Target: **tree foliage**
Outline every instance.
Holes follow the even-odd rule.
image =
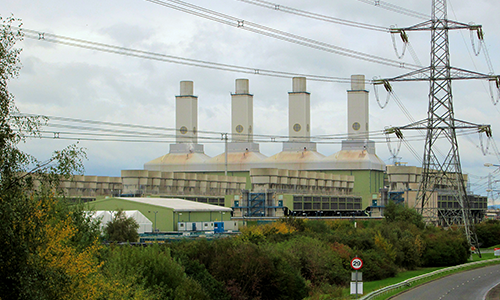
[[[57,198],[58,180],[63,176],[83,172],[84,151],[76,145],[70,145],[65,149],[55,152],[51,158],[41,161],[19,149],[18,144],[39,133],[40,128],[47,120],[42,118],[22,116],[15,105],[13,96],[8,90],[8,81],[18,75],[20,66],[19,57],[21,50],[16,48],[14,44],[23,38],[20,21],[12,17],[0,18],[0,211],[0,296],[5,299],[94,299],[103,298],[108,294],[124,295],[128,289],[118,289],[113,279],[104,278],[100,272],[101,264],[98,259],[101,246],[94,227],[76,210],[71,209]],[[39,183],[35,189],[35,180]]]
[[[400,222],[409,224],[413,224],[421,229],[425,227],[425,223],[423,222],[422,215],[415,210],[416,209],[409,208],[402,204],[397,204],[392,201],[389,201],[384,210],[384,217],[387,222]]]
[[[491,247],[496,245],[500,245],[500,220],[487,220],[475,226],[478,240],[481,246],[486,248]]]
[[[127,217],[123,210],[119,209],[113,217],[112,221],[108,222],[106,228],[106,240],[113,242],[137,242],[139,237],[138,232],[139,224],[131,217]]]

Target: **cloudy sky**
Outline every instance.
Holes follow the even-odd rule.
[[[234,79],[247,77],[250,81],[250,92],[254,94],[254,130],[256,134],[287,135],[288,93],[291,89],[291,79],[226,72],[107,53],[31,39],[18,43],[23,50],[21,57],[23,67],[18,78],[10,82],[10,91],[15,95],[18,108],[24,113],[170,128],[175,128],[175,95],[179,95],[179,81],[192,80],[195,84],[195,94],[199,96],[199,130],[230,132],[230,92],[234,92]],[[54,0],[39,1],[17,0],[3,2],[0,14],[4,17],[11,15],[21,18],[26,29],[135,49],[220,63],[280,71],[347,78],[354,74],[365,74],[368,80],[375,76],[392,77],[410,71],[351,58],[279,40],[195,16],[143,0],[76,0],[72,1]],[[397,60],[390,34],[329,23],[271,10],[235,0],[187,0],[191,3],[244,20],[330,44],[386,58]],[[141,169],[144,163],[169,152],[169,143],[137,143],[80,141],[87,150],[86,174],[118,177],[122,169]],[[359,0],[328,1],[318,0],[281,0],[278,4],[328,16],[386,27],[393,25],[404,27],[419,23],[424,20],[376,7]],[[346,91],[350,85],[342,83],[308,81],[308,90],[311,94],[312,135],[341,134],[346,132]],[[454,83],[454,101],[456,118],[476,123],[491,124],[497,143],[500,130],[500,109],[492,103],[487,82],[476,81]],[[473,22],[484,26],[485,40],[494,68],[499,66],[500,20],[498,16],[499,8],[495,0],[449,0],[449,18],[465,23]],[[483,73],[489,72],[484,55],[474,56],[468,31],[452,31],[450,35],[451,65]],[[486,183],[478,177],[495,170],[483,167],[485,162],[500,163],[494,154],[483,156],[478,135],[459,138],[463,169],[473,176],[473,182]],[[427,83],[399,83],[393,85],[396,94],[415,120],[425,119],[427,110],[429,87]],[[411,123],[392,99],[385,109],[379,109],[372,86],[367,86],[370,93],[370,130],[382,130],[387,126],[398,126]],[[61,139],[29,140],[22,148],[42,159],[47,158],[51,152],[75,142]],[[429,65],[430,33],[412,31],[409,35],[412,46],[422,65]],[[390,1],[394,4],[401,5],[408,9],[430,15],[431,0]],[[281,143],[261,143],[261,152],[269,156],[281,151]],[[206,143],[205,151],[210,157],[223,153],[223,143]],[[339,144],[320,144],[318,151],[329,156],[341,149]],[[422,164],[403,146],[400,160],[416,166]],[[379,142],[376,153],[387,163],[391,162],[387,144]],[[418,154],[422,156],[424,141],[411,142]],[[408,52],[402,62],[416,63]],[[479,193],[485,186],[471,186]],[[381,101],[385,101],[385,93],[380,89]]]

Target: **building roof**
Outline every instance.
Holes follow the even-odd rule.
[[[116,199],[118,199],[157,206],[162,207],[173,209],[174,212],[193,212],[197,211],[201,212],[205,211],[226,212],[230,212],[233,210],[231,208],[223,207],[209,204],[186,200],[174,198],[138,198],[120,197]]]

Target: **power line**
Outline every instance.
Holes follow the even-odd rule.
[[[421,13],[417,11],[404,8],[393,4],[378,0],[358,0],[358,1],[373,5],[377,7],[409,16],[411,16],[417,18],[426,20],[431,18],[429,15]]]
[[[63,36],[49,33],[41,32],[29,29],[23,29],[26,38],[70,46],[110,53],[133,57],[172,63],[218,70],[249,74],[282,78],[305,77],[309,80],[316,81],[342,83],[349,83],[351,79],[347,78],[297,73],[255,68],[226,64],[212,62],[175,56],[147,51],[134,49],[112,45],[90,41]]]
[[[30,114],[20,114],[15,117],[31,117],[29,118],[43,117],[48,122],[37,136],[30,137],[35,139],[74,140],[103,142],[164,143],[175,143],[176,134],[178,130],[171,128],[100,121],[53,116]],[[320,135],[309,138],[319,144],[340,144],[342,140],[353,137],[346,134],[334,134],[330,135]],[[290,137],[282,135],[252,135],[255,142],[265,143],[288,142]],[[203,131],[198,131],[198,139],[206,143],[223,143],[220,137],[223,132]],[[372,131],[371,134],[376,135],[372,140],[376,143],[385,143],[383,131]],[[422,137],[417,135],[409,135],[405,137],[405,143],[412,141],[422,141]],[[463,135],[475,133],[471,131],[463,131]],[[410,149],[414,155],[418,156],[414,149]],[[237,134],[238,138],[245,135]],[[59,122],[52,122],[51,120],[61,121]],[[407,147],[412,147],[408,143]]]
[[[388,32],[391,30],[387,27],[374,25],[337,18],[320,14],[310,12],[286,6],[279,4],[266,1],[258,0],[236,0],[243,2],[255,5],[277,11],[296,15],[309,18],[323,21],[357,28],[370,30],[384,32]]]
[[[164,1],[158,0],[146,0],[146,1],[187,13],[214,21],[240,29],[249,31],[271,37],[281,40],[336,54],[357,59],[399,68],[417,70],[421,68],[415,64],[406,63],[369,54],[321,42],[264,26],[217,12],[182,1],[178,0],[168,0]]]

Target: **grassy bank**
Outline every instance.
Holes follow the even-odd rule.
[[[381,288],[402,282],[408,279],[425,274],[444,268],[436,267],[431,268],[421,268],[416,270],[401,272],[394,277],[376,281],[364,282],[363,286],[364,294],[365,295]],[[468,266],[455,270],[453,270],[435,275],[421,280],[412,284],[411,286],[399,288],[375,298],[378,300],[387,299],[390,297],[417,286],[453,274],[477,268],[484,267],[485,265],[500,264],[500,260],[496,262],[491,262],[484,264]],[[478,255],[473,255],[469,262],[474,262],[493,259],[496,258],[493,253],[482,253],[482,257],[480,259]],[[350,289],[346,287],[343,291],[343,295],[345,299],[352,299],[356,297],[350,294]]]

